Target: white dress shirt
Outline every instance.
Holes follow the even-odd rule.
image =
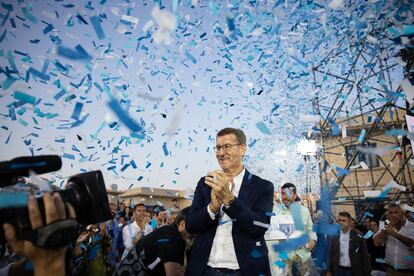
[[[125,226],[122,231],[123,242],[125,247],[124,253],[122,257],[122,259],[132,250],[134,246],[132,242],[132,240],[137,234],[137,233],[141,231],[141,229],[136,222],[135,220],[134,222]],[[152,232],[152,228],[149,224],[145,224],[145,228],[143,231],[144,236]]]
[[[227,207],[222,206],[219,213],[219,222],[213,242],[209,258],[207,265],[216,268],[239,269],[239,265],[237,259],[234,246],[232,234],[232,223],[231,219],[228,215],[224,213],[222,209]],[[234,186],[232,191],[233,195],[237,197],[239,193],[240,189],[245,173],[245,169],[243,169],[241,173],[233,178]],[[209,209],[209,206],[207,206],[207,210],[212,220],[214,220],[216,215]]]
[[[349,249],[350,233],[350,229],[347,229],[349,230],[345,233],[343,233],[342,229],[340,232],[340,252],[339,265],[343,267],[351,267],[351,264],[349,256]]]

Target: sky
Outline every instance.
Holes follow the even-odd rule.
[[[294,182],[303,192],[308,174],[313,193],[317,193],[319,185],[318,160],[312,156],[306,165],[296,146],[306,135],[316,132],[315,123],[326,117],[327,109],[316,109],[313,104],[317,95],[326,107],[332,105],[335,93],[343,83],[322,73],[313,78],[312,67],[318,65],[327,72],[342,75],[349,69],[355,56],[354,44],[366,40],[372,55],[383,55],[382,46],[388,45],[389,63],[396,63],[389,82],[376,79],[365,82],[363,100],[380,106],[386,96],[371,88],[378,85],[382,91],[395,92],[402,79],[403,62],[393,55],[400,48],[389,38],[413,32],[405,22],[412,22],[413,10],[408,1],[229,1],[154,1],[3,1],[0,10],[0,84],[0,133],[1,161],[21,156],[55,154],[62,156],[62,170],[47,176],[59,186],[71,175],[92,170],[102,170],[107,185],[117,184],[120,189],[143,187],[178,189],[194,189],[199,178],[218,167],[213,150],[216,132],[225,127],[239,127],[247,134],[248,148],[245,163],[248,170],[273,182],[276,189],[285,182]],[[350,114],[355,111],[353,94],[341,97]],[[355,67],[361,72],[368,65],[366,61]]]

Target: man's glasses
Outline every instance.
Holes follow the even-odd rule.
[[[237,144],[230,144],[218,145],[212,148],[216,151],[214,152],[219,152],[222,148],[225,152],[229,152],[232,148],[234,146],[242,145],[239,143]]]

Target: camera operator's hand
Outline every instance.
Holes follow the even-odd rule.
[[[59,249],[45,249],[37,247],[29,241],[17,239],[14,227],[7,223],[3,225],[5,233],[5,238],[15,252],[23,256],[32,261],[34,269],[35,275],[65,275],[65,253],[67,249],[67,246]],[[54,193],[53,196],[48,193],[43,196],[46,218],[46,224],[49,224],[55,221],[70,218],[75,218],[75,211],[71,205],[67,203],[65,209],[65,205],[62,199],[58,193]],[[30,196],[28,202],[28,211],[31,224],[33,229],[41,228],[44,225],[37,201],[34,196]],[[68,214],[65,213],[67,209]]]

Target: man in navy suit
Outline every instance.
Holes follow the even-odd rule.
[[[215,151],[218,162],[222,170],[218,170],[210,172],[198,182],[194,197],[186,222],[186,229],[189,234],[197,234],[192,248],[186,273],[189,276],[238,275],[243,276],[270,275],[268,252],[264,239],[264,235],[270,223],[270,213],[272,212],[274,187],[272,183],[248,172],[243,165],[243,157],[246,152],[246,137],[242,130],[233,128],[224,128],[217,133]]]

